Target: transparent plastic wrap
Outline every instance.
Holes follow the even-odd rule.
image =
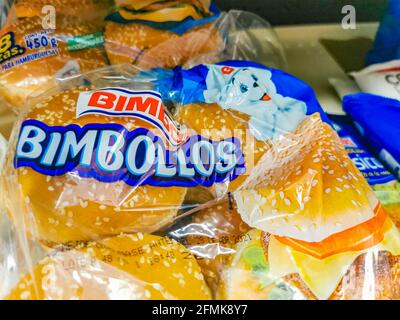
[[[190,69],[139,71],[131,65],[115,66],[71,78],[31,101],[19,118],[13,133],[2,176],[5,208],[15,228],[17,241],[15,257],[18,261],[20,279],[3,298],[10,299],[213,299],[399,299],[400,234],[361,174],[352,163],[309,86],[284,72],[247,61],[227,61],[217,65],[200,65]]]
[[[91,20],[81,21],[77,17],[65,16],[56,11],[54,17],[54,26],[51,19],[46,19],[42,16],[28,15],[24,17],[16,17],[15,12],[11,11],[8,22],[3,28],[0,33],[0,93],[3,100],[16,111],[23,106],[27,97],[33,94],[39,94],[54,85],[55,81],[68,75],[98,68],[108,64],[103,45],[102,27]],[[21,1],[16,4],[32,5],[35,3]]]
[[[351,118],[347,116],[329,115],[329,117],[332,121],[335,129],[338,133],[344,146],[350,157],[356,166],[363,174],[365,178],[371,186],[378,198],[381,202],[385,209],[391,216],[399,228],[400,226],[400,183],[392,173],[381,163],[379,159],[370,152],[371,147],[367,147],[368,143],[365,138],[358,134]]]
[[[286,65],[282,48],[278,39],[268,22],[253,13],[235,10],[227,12],[221,12],[209,1],[193,1],[189,0],[179,4],[175,1],[147,1],[145,7],[140,6],[134,1],[123,1],[118,11],[108,17],[105,30],[105,47],[111,64],[130,63],[142,69],[149,69],[157,67],[172,68],[179,66],[191,67],[201,63],[214,63],[229,59],[251,60],[267,64],[273,67],[282,68]]]

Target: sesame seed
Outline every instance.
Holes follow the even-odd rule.
[[[315,179],[313,180],[311,185],[313,186],[311,187],[315,187],[318,183],[318,180]]]
[[[331,191],[331,189],[330,188],[326,188],[325,191],[325,193],[329,194]]]

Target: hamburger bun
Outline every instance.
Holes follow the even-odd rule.
[[[283,236],[309,242],[319,242],[332,235],[360,224],[374,217],[374,209],[378,206],[378,201],[372,190],[349,158],[336,134],[329,125],[322,122],[318,114],[307,117],[295,131],[285,139],[274,142],[273,146],[265,152],[241,189],[234,193],[239,212],[245,222],[253,227],[278,236]]]
[[[195,214],[191,222],[178,230],[174,231],[172,234],[185,244],[188,250],[198,259],[198,263],[201,268],[209,287],[215,292],[219,284],[220,276],[233,253],[235,247],[238,242],[246,241],[244,236],[250,228],[241,220],[239,213],[237,213],[235,204],[227,198],[210,207],[202,210]]]
[[[42,174],[29,167],[21,167],[16,170],[16,178],[21,191],[20,200],[27,205],[26,209],[22,209],[28,226],[32,226],[30,233],[35,235],[43,242],[47,244],[86,240],[95,240],[122,233],[143,232],[150,233],[159,229],[172,222],[182,205],[187,189],[183,187],[159,187],[147,185],[131,186],[121,180],[109,183],[104,182],[91,178],[83,178],[71,172],[56,176]],[[119,124],[131,131],[137,128],[145,128],[157,135],[163,137],[157,128],[141,119],[132,117],[111,117],[95,114],[89,114],[76,118],[76,108],[79,94],[90,89],[89,87],[76,87],[53,95],[37,103],[24,118],[24,120],[37,120],[49,126],[65,126],[73,124],[82,127],[88,124],[107,124],[112,123]],[[19,214],[20,208],[13,208],[12,212]],[[14,183],[10,175],[8,183]],[[5,189],[12,190],[11,184]]]
[[[239,140],[244,157],[246,170],[246,174],[240,176],[226,184],[222,184],[211,188],[216,197],[220,197],[229,192],[239,189],[248,178],[248,173],[252,172],[257,164],[260,160],[265,152],[270,148],[271,142],[267,141],[260,141],[255,139],[248,128],[248,116],[235,110],[225,110],[217,104],[206,104],[194,103],[196,104],[181,105],[177,108],[175,116],[178,121],[204,137],[215,140],[221,140],[233,137]]]
[[[206,24],[192,28],[184,34],[180,35],[170,31],[158,29],[142,24],[135,23],[129,24],[121,24],[107,20],[105,31],[105,46],[108,57],[111,64],[130,63],[137,66],[142,69],[150,69],[158,67],[171,68],[189,63],[192,59],[198,61],[202,56],[206,57],[220,51],[222,46],[222,39],[212,24]]]
[[[0,93],[5,100],[10,104],[19,108],[23,106],[28,96],[42,92],[54,85],[55,77],[60,77],[70,66],[74,72],[79,71],[86,71],[98,68],[106,65],[107,61],[102,49],[96,47],[73,51],[68,50],[66,40],[76,36],[81,36],[98,31],[98,28],[89,24],[67,24],[58,23],[56,31],[48,30],[46,32],[48,38],[56,38],[58,51],[54,54],[46,56],[20,64],[16,64],[9,69],[3,70],[0,76]],[[10,31],[14,33],[15,43],[22,47],[26,47],[24,36],[37,32],[44,32],[41,22],[41,18],[37,17],[32,18],[23,18],[16,21],[2,30],[2,36]],[[17,56],[16,59],[23,58],[33,53],[40,54],[46,52],[44,49],[32,49],[26,48],[26,52],[21,56]]]
[[[21,278],[15,287],[6,298],[10,300],[63,300],[76,299],[89,300],[112,299],[146,300],[165,299],[194,299],[203,300],[210,299],[210,293],[195,259],[183,246],[168,238],[138,233],[130,235],[121,235],[103,240],[97,243],[91,242],[81,245],[75,249],[59,252],[42,260],[34,267],[33,272]]]

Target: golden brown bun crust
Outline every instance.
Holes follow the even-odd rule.
[[[197,133],[207,138],[215,140],[221,140],[233,137],[237,138],[241,144],[241,149],[244,155],[246,168],[246,174],[238,177],[229,183],[229,191],[235,191],[247,178],[247,173],[250,173],[263,155],[271,146],[270,142],[259,141],[254,138],[248,129],[248,116],[234,110],[225,110],[216,104],[189,104],[178,107],[175,115],[178,122],[193,130]]]
[[[92,48],[75,51],[68,51],[65,38],[75,36],[83,35],[95,32],[99,29],[91,24],[81,24],[75,25],[58,23],[56,31],[52,34],[57,37],[59,54],[54,56],[50,56],[12,67],[11,69],[2,72],[0,76],[0,94],[12,105],[19,107],[23,105],[27,97],[37,90],[43,90],[52,85],[56,74],[69,62],[74,59],[79,65],[81,71],[86,71],[98,68],[107,64],[107,60],[102,48]],[[25,18],[21,19],[2,30],[2,34],[12,30],[15,34],[15,40],[18,45],[25,47],[24,36],[28,34],[42,30],[41,18]],[[36,52],[36,51],[27,50],[27,53]]]
[[[191,233],[186,239],[187,248],[198,258],[198,262],[209,286],[215,293],[217,289],[221,278],[220,277],[234,251],[234,248],[238,242],[243,241],[243,237],[250,229],[242,220],[237,212],[235,204],[227,200],[201,211],[194,216],[193,221],[188,225],[184,229]]]
[[[284,236],[309,242],[319,242],[332,235],[358,225],[374,217],[374,211],[378,204],[378,200],[370,187],[348,156],[337,135],[328,124],[322,122],[318,113],[306,117],[292,134],[287,134],[276,140],[271,148],[265,152],[257,167],[249,173],[248,183],[239,191],[234,193],[234,197],[238,206],[238,210],[244,221],[254,228],[265,231],[277,236]]]
[[[381,300],[396,300],[400,299],[400,256],[394,256],[387,252],[380,251],[377,255],[373,254],[373,262],[367,261],[367,257],[368,253],[363,254],[358,257],[351,266],[334,292],[329,298],[329,300],[362,300],[366,299]],[[307,299],[316,300],[316,296],[309,290],[298,274],[292,274],[283,278],[283,281],[294,287],[298,288]],[[269,236],[263,232],[262,239],[265,252],[268,252]],[[369,291],[365,292],[367,281],[374,284],[373,288],[374,292]],[[374,270],[372,272],[366,272],[366,268]]]
[[[98,25],[102,25],[105,17],[110,13],[113,6],[113,0],[16,0],[14,4],[16,17],[18,18],[37,17],[41,17],[45,14],[42,11],[43,7],[48,5],[53,6],[56,10],[57,18],[72,17],[75,22],[82,22],[89,21]]]
[[[176,187],[167,188],[148,186],[131,187],[122,181],[114,183],[105,183],[92,179],[77,178],[68,173],[62,176],[54,177],[47,176],[37,172],[30,168],[22,167],[17,170],[18,181],[21,186],[24,199],[29,203],[36,225],[39,239],[49,243],[63,243],[71,241],[90,240],[102,238],[122,233],[141,232],[153,232],[172,222],[180,209],[186,193],[186,188]],[[161,137],[162,135],[153,127],[142,120],[130,117],[112,118],[96,115],[88,115],[75,119],[76,102],[80,92],[88,88],[78,88],[52,96],[31,110],[25,119],[33,119],[41,121],[50,126],[65,126],[72,123],[82,126],[91,123],[119,123],[129,130],[140,127],[149,129]]]
[[[145,25],[135,24],[120,24],[113,22],[107,22],[105,31],[106,51],[111,64],[131,63],[143,69],[149,69],[157,67],[172,68],[180,65],[184,65],[191,60],[198,60],[201,56],[211,54],[220,50],[222,41],[218,33],[212,25],[208,24],[194,28],[182,35],[179,35],[169,31],[159,30]]]
[[[24,300],[75,299],[127,299],[131,300],[166,299],[196,299],[203,300],[210,299],[211,295],[195,259],[183,246],[168,238],[143,234],[133,234],[109,238],[97,243],[91,242],[76,249],[59,252],[42,260],[36,265],[31,273],[22,278],[6,298],[10,300]]]

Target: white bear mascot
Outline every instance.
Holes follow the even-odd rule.
[[[228,75],[220,70],[225,67],[217,66],[210,66],[210,71],[207,76],[206,80],[208,89],[204,93],[205,100],[209,103],[217,103],[223,108],[237,110],[250,116],[249,127],[256,139],[264,141],[277,139],[285,133],[292,132],[300,123],[305,117],[307,109],[304,102],[278,94],[275,86],[271,79],[272,75],[270,71],[262,69],[250,68],[240,68],[236,69],[232,68],[232,72]]]

